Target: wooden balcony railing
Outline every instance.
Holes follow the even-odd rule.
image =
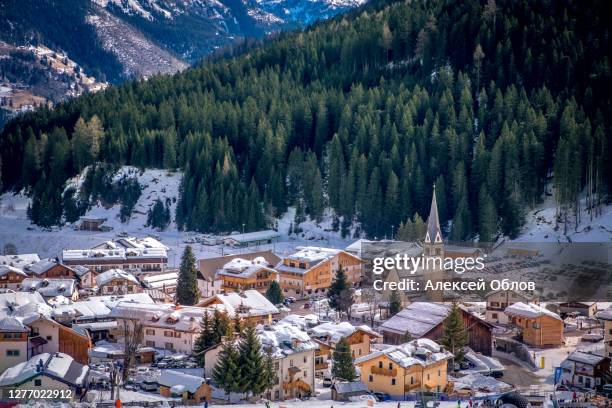
[[[410,391],[420,390],[421,386],[420,382],[416,381],[418,382],[416,382],[412,384],[405,384],[404,389],[405,392],[412,392]]]
[[[327,369],[328,367],[328,363],[326,362],[322,362],[320,363],[316,363],[315,366],[315,370],[320,370]]]
[[[395,368],[391,369],[387,368],[381,368],[376,366],[372,366],[371,369],[371,373],[373,374],[386,376],[395,377],[397,374],[397,369]]]

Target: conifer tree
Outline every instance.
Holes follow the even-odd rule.
[[[389,296],[389,312],[390,316],[395,316],[393,315],[397,314],[400,310],[401,312],[402,304],[399,292],[396,290],[392,290]]]
[[[231,337],[233,332],[232,322],[225,312],[221,312],[217,309],[214,310],[211,325],[211,330],[213,334],[212,338],[213,340],[213,344],[217,344],[221,343],[224,337]]]
[[[266,297],[271,303],[275,304],[279,304],[283,302],[284,298],[279,283],[275,280],[270,283],[270,284],[267,290],[266,291]]]
[[[479,241],[483,243],[491,243],[497,232],[497,212],[493,201],[486,188],[486,185],[482,185],[479,195],[479,212],[478,223]]]
[[[334,308],[340,312],[350,313],[350,309],[354,302],[353,297],[353,292],[350,284],[348,281],[342,265],[339,265],[334,279],[327,293],[330,307]]]
[[[176,292],[176,301],[181,304],[186,305],[193,305],[197,303],[199,299],[199,290],[197,284],[197,276],[196,261],[191,246],[187,245],[183,253],[179,270],[179,274]]]
[[[443,323],[443,334],[441,340],[441,344],[450,352],[454,355],[454,362],[460,362],[463,360],[465,353],[464,348],[467,344],[468,340],[468,335],[464,324],[462,312],[457,302],[455,300],[452,304],[450,312]]]
[[[241,372],[239,383],[239,387],[242,392],[255,396],[263,393],[268,386],[267,379],[262,377],[262,373],[265,367],[264,357],[262,351],[261,343],[253,326],[247,326],[244,331],[238,345],[238,361]]]
[[[216,334],[212,330],[211,320],[209,314],[210,313],[205,312],[200,323],[200,331],[198,337],[194,346],[194,351],[197,359],[201,367],[204,367],[205,362],[204,359],[204,351],[215,344],[215,338]]]
[[[332,354],[332,377],[348,381],[353,381],[357,375],[355,369],[353,357],[351,353],[350,346],[346,338],[343,337],[336,345]]]
[[[241,389],[239,385],[242,378],[242,374],[239,361],[239,354],[234,344],[234,340],[228,340],[223,345],[216,364],[212,373],[212,378],[215,383],[220,389],[224,390],[227,397],[228,403],[230,400],[230,394],[233,392],[239,392]]]

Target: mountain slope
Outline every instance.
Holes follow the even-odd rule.
[[[599,215],[608,199],[612,173],[609,160],[611,101],[608,91],[611,85],[609,19],[600,0],[589,2],[589,8],[573,2],[553,3],[546,1],[441,1],[375,3],[301,32],[282,34],[262,46],[247,47],[233,58],[218,57],[176,75],[112,88],[100,94],[83,96],[52,111],[44,110],[9,123],[0,138],[3,162],[17,158],[24,166],[3,168],[4,188],[26,188],[32,195],[32,219],[43,226],[61,222],[63,206],[56,187],[80,170],[78,163],[104,162],[158,168],[181,168],[184,172],[176,218],[178,227],[200,231],[254,230],[268,225],[270,216],[282,215],[289,206],[296,206],[296,226],[309,216],[317,221],[330,207],[336,215],[334,228],[346,233],[357,221],[368,236],[382,237],[394,231],[409,235],[413,224],[426,217],[431,197],[431,186],[435,182],[441,221],[451,221],[450,239],[493,240],[498,233],[517,237],[527,211],[543,199],[545,185],[552,181],[561,221],[570,225],[575,207],[586,199],[588,211]],[[88,134],[75,125],[80,117],[95,124],[99,116],[104,129],[85,154],[67,141]],[[41,154],[56,159],[37,162]]]

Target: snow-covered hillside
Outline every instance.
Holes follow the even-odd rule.
[[[30,203],[30,199],[21,194],[6,193],[0,197],[0,251],[8,244],[14,245],[17,251],[21,253],[36,252],[42,257],[55,257],[64,249],[77,249],[88,248],[122,234],[139,237],[151,235],[158,238],[169,247],[169,263],[174,266],[180,262],[180,256],[185,246],[191,244],[198,258],[213,257],[241,250],[220,246],[209,246],[198,243],[202,234],[178,231],[174,219],[182,173],[156,169],[149,169],[144,171],[125,165],[114,176],[115,181],[124,176],[135,177],[143,188],[141,195],[129,220],[123,224],[119,218],[120,204],[116,204],[107,208],[99,203],[88,210],[85,215],[107,218],[105,225],[113,229],[109,231],[87,231],[75,230],[72,225],[67,225],[45,229],[31,224],[27,217],[27,209]],[[289,235],[289,231],[295,216],[295,208],[291,209],[274,223],[281,235],[281,242],[262,246],[256,249],[270,249],[280,254],[292,252],[297,246],[304,245],[328,246],[342,248],[354,241],[350,236],[343,240],[337,232],[331,231],[332,220],[329,214],[318,225],[313,221],[307,220],[300,225],[302,233]],[[146,226],[148,210],[158,198],[164,203],[169,198],[172,221],[166,230],[159,231]],[[68,181],[67,187],[80,187],[85,177],[84,173]]]

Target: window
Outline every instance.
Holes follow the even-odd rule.
[[[173,337],[173,332],[171,331],[164,331],[164,337]]]
[[[393,378],[391,380],[391,385],[395,385],[396,384],[396,380],[397,379]]]
[[[292,358],[290,361],[290,367],[293,367],[294,364]]]
[[[146,346],[149,347],[153,347],[154,349],[155,345],[155,342],[153,341],[147,340],[145,343]]]
[[[307,375],[307,371],[304,371],[303,373],[303,377],[306,378],[307,378],[308,374]]]
[[[307,362],[307,358],[308,357],[304,356],[303,361],[305,364]]]
[[[20,354],[20,350],[7,350],[6,352],[6,356],[9,357],[18,357]]]
[[[38,386],[38,387],[42,385],[42,380],[40,379],[35,379],[34,382],[34,386]]]
[[[168,350],[172,350],[174,349],[173,344],[173,343],[166,342],[165,345],[165,349]]]
[[[181,337],[181,333],[179,332],[174,332],[174,336],[175,338],[179,338]]]
[[[493,319],[497,319],[498,316],[497,313],[493,313],[492,316]]]
[[[373,382],[373,376],[371,375],[369,375],[369,382]]]
[[[389,369],[392,370],[393,368],[393,363],[389,363]]]
[[[379,368],[383,368],[383,362],[381,361],[379,361]]]
[[[428,372],[427,376],[427,380],[430,380],[430,375]]]
[[[146,329],[145,331],[146,335],[155,335],[155,330],[153,329]]]
[[[532,325],[533,328],[535,329],[539,329],[540,327],[540,325],[536,322],[535,321]]]
[[[438,370],[438,377],[442,376],[441,375],[441,370]]]
[[[47,336],[46,337],[47,342],[48,341],[52,341],[52,337],[53,336],[49,335]]]

